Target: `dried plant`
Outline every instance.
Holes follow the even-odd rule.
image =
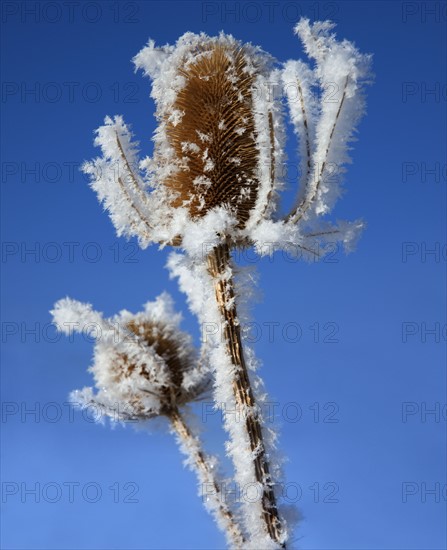
[[[54,322],[60,331],[70,334],[75,331],[93,333],[95,338],[94,361],[89,370],[94,376],[97,392],[90,387],[74,391],[70,396],[72,403],[79,407],[95,406],[101,413],[95,417],[99,420],[108,415],[114,422],[143,422],[156,417],[166,417],[182,451],[187,457],[187,464],[197,473],[200,492],[208,485],[214,489],[208,493],[207,507],[227,537],[229,544],[235,548],[243,548],[244,537],[237,519],[221,494],[222,483],[217,476],[217,460],[204,452],[200,439],[188,423],[181,408],[206,396],[210,385],[210,372],[201,363],[188,335],[179,329],[180,315],[174,312],[171,297],[165,293],[152,302],[146,303],[144,310],[136,315],[124,310],[111,319],[104,319],[101,313],[94,311],[90,304],[84,304],[67,298],[56,303],[52,313]]]
[[[201,324],[212,322],[222,330],[209,338],[209,360],[212,367],[215,405],[241,413],[242,422],[224,413],[224,426],[229,435],[228,452],[234,463],[235,481],[242,487],[252,483],[260,489],[261,497],[255,502],[241,502],[247,548],[285,548],[291,531],[275,490],[281,472],[279,461],[274,457],[275,437],[264,425],[260,406],[266,397],[259,377],[254,373],[256,362],[243,342],[238,309],[244,294],[235,284],[235,266],[230,252],[236,247],[253,247],[261,255],[292,245],[305,258],[321,258],[337,239],[350,251],[363,226],[362,221],[330,223],[321,217],[329,213],[341,192],[340,177],[348,160],[348,147],[364,108],[363,89],[369,78],[370,57],[361,53],[348,41],[337,42],[330,22],[313,23],[303,18],[295,28],[313,65],[291,60],[282,65],[262,50],[221,33],[218,37],[185,33],[174,46],[155,47],[153,40],[134,58],[135,65],[152,79],[152,97],[156,104],[157,126],[152,157],[138,161],[138,146],[121,116],[108,117],[98,130],[95,142],[104,155],[84,165],[84,171],[92,176],[91,185],[109,213],[119,235],[137,238],[143,249],[153,242],[177,248],[167,263],[172,275],[177,278]],[[289,115],[298,139],[301,168],[294,205],[286,215],[279,214],[285,144],[283,97],[287,101]],[[186,373],[177,365],[169,386],[179,404],[191,397],[180,382]],[[138,354],[134,348],[118,353],[121,374],[137,363]],[[127,328],[148,344],[152,331],[151,326],[127,324]],[[158,348],[177,358],[180,349]],[[164,405],[157,411],[170,410],[164,394]],[[110,382],[121,387],[122,379]]]

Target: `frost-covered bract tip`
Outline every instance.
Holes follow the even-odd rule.
[[[300,144],[302,180],[296,204],[287,218],[295,223],[302,220],[308,225],[312,223],[316,216],[327,214],[332,208],[341,191],[340,183],[345,170],[344,166],[350,161],[348,151],[357,125],[365,110],[364,87],[371,78],[370,70],[371,56],[360,53],[351,42],[344,40],[340,42],[330,32],[334,26],[331,22],[317,22],[311,25],[307,19],[303,19],[294,27],[309,57],[316,62],[313,69],[300,62],[290,62],[286,64],[283,76],[284,83],[291,91],[296,86],[296,97],[292,100],[288,93],[290,113]]]

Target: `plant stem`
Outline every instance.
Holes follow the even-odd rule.
[[[191,460],[191,464],[195,469],[203,489],[204,484],[211,485],[215,491],[208,496],[214,500],[214,504],[212,508],[215,518],[220,527],[225,531],[228,541],[234,549],[242,549],[245,541],[243,534],[232,512],[225,501],[225,497],[217,480],[213,471],[212,467],[202,449],[199,438],[192,433],[179,410],[176,407],[170,410],[169,418],[173,429],[177,435],[183,451]]]
[[[223,334],[228,355],[234,367],[234,371],[232,383],[233,392],[237,408],[245,414],[243,419],[250,446],[246,451],[253,463],[255,478],[262,488],[262,520],[271,539],[285,549],[285,544],[281,543],[282,531],[275,495],[273,490],[270,470],[263,439],[261,424],[244,356],[240,328],[237,317],[233,279],[227,276],[227,271],[231,264],[230,246],[226,243],[214,248],[207,258],[209,271],[214,281],[215,294],[223,329]]]

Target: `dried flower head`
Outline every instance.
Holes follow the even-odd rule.
[[[146,303],[142,312],[134,314],[124,310],[110,319],[105,319],[102,314],[93,310],[90,304],[85,304],[66,298],[56,303],[52,313],[54,322],[61,331],[68,333],[75,331],[93,335],[95,339],[94,361],[90,369],[95,378],[96,394],[91,386],[71,393],[71,400],[77,407],[96,406],[99,410],[95,420],[102,420],[104,414],[116,421],[145,420],[158,416],[165,416],[169,419],[170,430],[175,436],[182,452],[186,457],[185,464],[197,473],[200,491],[205,487],[213,489],[204,505],[214,517],[219,527],[226,535],[230,547],[238,549],[245,545],[244,534],[234,513],[221,494],[222,483],[216,458],[205,453],[198,435],[188,422],[191,415],[185,416],[180,408],[188,403],[204,397],[210,385],[209,372],[202,366],[192,345],[190,336],[179,329],[181,315],[174,312],[172,300],[168,294],[164,293],[153,302]]]
[[[95,339],[94,360],[89,370],[93,373],[97,390],[96,395],[90,387],[72,393],[73,401],[82,404],[97,403],[104,412],[116,419],[146,419],[160,415],[168,416],[182,406],[203,396],[209,387],[210,379],[205,369],[200,367],[196,352],[192,345],[190,336],[179,329],[180,315],[174,312],[171,299],[165,292],[154,301],[146,304],[143,311],[136,314],[124,311],[110,319],[104,319],[100,313],[93,311],[90,305],[66,299],[57,302],[52,313],[59,330],[69,333],[75,331],[93,334]]]
[[[203,34],[186,33],[174,44],[156,48],[152,40],[134,59],[135,65],[151,78],[157,118],[153,155],[139,162],[136,143],[132,142],[132,134],[121,117],[107,118],[97,132],[96,145],[101,147],[104,156],[84,165],[84,170],[92,176],[92,186],[109,212],[119,234],[137,237],[143,248],[152,242],[182,246],[191,255],[202,254],[202,244],[217,245],[224,241],[232,246],[254,245],[261,255],[293,244],[307,257],[316,259],[332,248],[333,239],[342,241],[348,251],[363,227],[362,221],[329,223],[320,219],[330,212],[341,191],[340,182],[348,157],[349,142],[364,110],[363,88],[369,77],[370,56],[362,54],[348,41],[336,41],[331,22],[310,23],[303,18],[295,28],[313,65],[300,61],[289,61],[281,66],[268,54],[250,44],[244,44],[223,33],[214,38]],[[281,216],[277,212],[278,192],[283,187],[285,139],[282,108],[285,98],[299,143],[300,169],[295,203],[287,215]]]
[[[177,69],[184,83],[167,113],[165,104],[159,105],[158,119],[164,119],[167,140],[174,153],[176,169],[173,174],[165,178],[163,184],[173,193],[172,207],[186,206],[193,218],[203,216],[214,208],[223,207],[233,212],[239,227],[243,227],[255,205],[260,184],[258,170],[258,157],[252,93],[260,68],[255,66],[256,59],[251,58],[248,49],[232,41],[206,39],[198,45],[198,50],[193,59],[186,58]],[[161,145],[155,152],[155,161],[161,164],[169,162]]]
[[[245,239],[247,230],[274,209],[276,193],[281,182],[275,177],[282,153],[280,139],[283,134],[280,104],[273,101],[273,88],[269,81],[274,73],[274,59],[260,49],[240,42],[223,33],[216,37],[187,33],[180,38],[175,46],[155,47],[152,41],[135,57],[135,65],[152,78],[152,96],[156,103],[157,129],[154,136],[154,154],[139,164],[145,175],[140,173],[136,158],[136,145],[132,144],[132,137],[121,117],[110,119],[98,131],[96,142],[103,150],[104,156],[86,164],[83,169],[93,176],[92,186],[111,213],[112,218],[120,232],[138,236],[143,247],[151,241],[174,244],[180,244],[194,223],[203,236],[231,236],[233,241]]]

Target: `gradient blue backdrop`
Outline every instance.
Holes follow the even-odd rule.
[[[171,436],[157,428],[152,435],[118,427],[115,431],[90,423],[63,405],[70,390],[90,384],[91,344],[80,336],[71,341],[52,332],[48,311],[57,299],[66,296],[88,301],[109,315],[123,308],[134,310],[166,288],[185,312],[185,327],[198,336],[195,321],[164,267],[167,253],[152,248],[143,252],[116,237],[112,225],[75,165],[93,156],[92,133],[106,114],[121,114],[132,124],[145,152],[151,152],[150,138],[155,127],[148,80],[134,74],[131,59],[151,36],[158,44],[173,43],[184,31],[228,32],[240,39],[258,44],[281,60],[303,56],[292,28],[298,14],[336,20],[338,36],[354,40],[362,51],[374,53],[375,84],[368,92],[368,113],[362,124],[346,179],[347,194],[336,207],[336,218],[364,217],[369,225],[355,253],[347,257],[337,251],[330,262],[303,264],[279,255],[256,263],[264,298],[253,309],[262,330],[255,348],[264,365],[262,372],[272,400],[278,402],[282,429],[280,445],[289,460],[285,468],[287,481],[302,488],[299,504],[305,519],[296,534],[297,544],[306,549],[436,549],[445,548],[445,276],[445,2],[270,2],[118,2],[2,2],[2,272],[2,547],[6,549],[143,549],[224,548],[224,540],[201,505],[193,474],[185,469]],[[203,425],[211,450],[220,450],[223,439],[218,418]],[[289,342],[281,333],[287,323],[299,324],[303,334],[298,342]],[[137,502],[124,502],[132,489],[128,481],[138,486]],[[280,323],[271,343],[265,323]],[[326,342],[331,326],[338,326],[337,342]],[[292,423],[295,408],[287,403],[299,403],[303,416]],[[98,502],[87,502],[96,496],[90,482],[103,490]],[[331,487],[337,486],[336,502],[327,502]],[[67,482],[78,483],[70,503]],[[40,502],[25,489],[40,488]],[[319,322],[319,337],[308,327]],[[66,242],[76,243],[71,257]],[[293,139],[289,143],[289,154],[294,160]],[[411,493],[403,499],[403,482]],[[122,491],[114,499],[113,484]]]

